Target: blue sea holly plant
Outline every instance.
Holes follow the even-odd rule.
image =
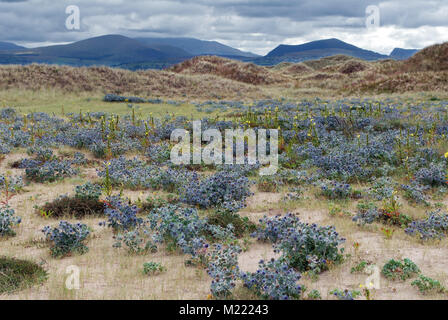
[[[211,294],[216,298],[229,298],[232,294],[240,275],[240,272],[238,264],[238,256],[241,252],[241,248],[233,245],[228,246],[224,246],[220,244],[215,244],[210,247],[207,253],[207,257],[208,263],[207,272],[211,279]]]
[[[146,229],[144,225],[141,225],[130,231],[126,231],[118,234],[114,236],[115,243],[113,245],[114,248],[119,248],[126,247],[128,253],[133,254],[137,254],[156,253],[158,249],[156,244],[152,241],[150,232]]]
[[[15,211],[11,208],[7,206],[3,206],[2,208],[0,205],[0,237],[7,236],[14,236],[15,232],[13,231],[13,227],[19,225],[21,222],[21,218],[16,216],[15,215]]]
[[[101,222],[100,225],[105,226],[111,227],[115,232],[124,231],[128,231],[133,229],[143,223],[143,219],[138,217],[137,218],[138,208],[136,205],[132,205],[128,199],[123,199],[118,196],[112,196],[106,198],[105,205],[105,214],[107,217],[107,222]]]
[[[275,252],[281,253],[281,259],[286,262],[292,267],[302,272],[309,271],[313,273],[320,273],[328,269],[331,264],[340,263],[343,259],[344,248],[339,247],[345,242],[345,239],[340,237],[333,226],[322,227],[315,224],[310,224],[301,222],[298,217],[292,214],[288,214],[285,216],[265,217],[260,220],[260,227],[252,236],[256,237],[261,240],[268,240],[273,242]]]
[[[98,201],[102,194],[102,189],[101,185],[95,184],[90,183],[92,182],[88,182],[87,184],[81,185],[75,187],[75,197],[82,200],[94,200]]]
[[[223,207],[233,212],[235,212],[246,206],[246,199],[252,195],[250,188],[251,182],[244,176],[237,172],[225,171],[221,171],[202,179],[194,179],[187,185],[183,189],[181,200],[185,203],[203,208]]]
[[[209,224],[206,218],[201,218],[197,210],[193,208],[184,208],[173,205],[169,206],[155,209],[148,215],[147,219],[150,229],[154,233],[153,238],[155,242],[161,243],[163,242],[167,244],[169,249],[173,249],[180,248],[183,253],[191,255],[195,259],[203,260],[203,249],[208,243],[208,239],[214,241],[234,240],[233,230],[232,226],[225,228],[218,226]]]
[[[247,272],[241,274],[244,286],[253,292],[259,297],[263,299],[276,300],[281,300],[300,299],[302,295],[302,287],[298,282],[302,275],[282,260],[275,260],[273,259],[267,262],[261,260],[259,263],[259,268],[255,273]]]
[[[85,242],[90,233],[88,226],[80,223],[72,224],[66,221],[60,221],[59,225],[53,228],[47,225],[42,231],[47,239],[51,244],[50,250],[52,257],[62,257],[67,256],[73,253],[82,254],[86,253],[88,249]]]

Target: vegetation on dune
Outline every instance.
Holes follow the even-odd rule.
[[[278,131],[278,170],[274,176],[259,176],[260,163],[235,165],[215,164],[194,164],[176,165],[170,161],[172,147],[171,134],[176,128],[192,129],[192,118],[173,113],[157,116],[139,113],[138,104],[145,103],[157,106],[163,103],[179,109],[183,104],[168,98],[157,98],[152,94],[125,94],[112,91],[103,96],[104,105],[123,110],[118,115],[109,110],[65,112],[61,115],[38,111],[26,113],[14,108],[0,108],[0,151],[4,158],[0,178],[0,241],[5,242],[9,251],[23,248],[58,265],[57,257],[78,263],[94,259],[98,271],[105,267],[98,261],[108,255],[115,271],[125,272],[126,280],[150,281],[193,281],[206,284],[210,298],[306,299],[307,285],[312,286],[308,299],[319,299],[321,295],[312,282],[347,270],[358,276],[397,254],[396,249],[405,250],[409,246],[434,256],[434,245],[446,246],[448,218],[443,211],[448,193],[448,101],[439,98],[407,100],[398,98],[325,100],[321,98],[305,99],[261,99],[250,102],[218,99],[189,103],[197,113],[211,114],[202,118],[201,129],[215,129],[222,135],[230,128]],[[299,65],[285,65],[260,71],[299,81],[298,74],[303,68],[309,83],[361,77],[390,62],[368,63],[339,56]],[[427,264],[421,265],[423,255],[415,255],[419,267],[409,259],[386,261],[381,275],[401,286],[415,286],[421,292],[444,293],[442,282],[422,275],[410,285],[403,282],[420,274],[420,265],[426,273]],[[250,66],[236,71],[228,60],[215,60],[205,57],[205,61],[222,66],[214,71],[241,80],[222,80],[235,85],[236,81],[247,80],[245,72],[252,72]],[[362,293],[344,285],[342,289],[329,290],[327,295],[339,299],[372,298],[373,291],[365,288]],[[104,68],[67,69],[68,72],[110,72],[144,80],[143,74]],[[200,78],[196,75],[184,75],[196,67],[187,66],[180,74],[164,71],[164,76]],[[33,65],[21,69],[48,71],[50,67]],[[275,86],[239,82],[238,85],[260,88]],[[362,253],[357,237],[366,235]],[[379,255],[374,246],[389,250]],[[40,237],[29,236],[30,230],[37,231]],[[270,253],[262,258],[258,248]],[[190,268],[194,270],[190,279],[185,280]],[[181,276],[171,273],[182,268]],[[210,75],[214,80],[224,75]],[[31,202],[36,208],[29,212]]]
[[[47,272],[39,265],[29,261],[10,258],[0,256],[0,294],[11,293],[43,282],[47,277]]]
[[[169,68],[169,70],[177,73],[188,74],[209,74],[236,81],[254,85],[267,85],[287,82],[287,78],[282,76],[281,74],[275,74],[265,67],[261,67],[250,63],[244,63],[214,56],[209,56],[205,57],[196,57]]]
[[[389,59],[373,62],[366,61],[343,55],[339,55],[298,63],[282,63],[273,67],[266,67],[213,56],[202,56],[187,60],[166,70],[131,71],[106,67],[69,67],[32,64],[27,66],[7,65],[0,66],[0,89],[45,90],[50,88],[67,92],[95,92],[146,97],[175,97],[179,99],[187,96],[191,99],[241,99],[279,97],[287,90],[290,95],[304,94],[307,90],[313,89],[322,94],[341,95],[348,95],[431,91],[446,92],[448,87],[448,73],[446,65],[448,43],[427,47],[407,60],[397,61]]]

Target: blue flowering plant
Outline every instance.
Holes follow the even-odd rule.
[[[64,257],[74,253],[79,254],[84,254],[89,250],[85,243],[90,233],[90,231],[87,225],[80,223],[72,224],[66,221],[60,221],[59,225],[55,227],[46,226],[42,231],[44,233],[46,240],[51,243],[50,252],[53,257]]]
[[[331,291],[330,290],[330,294],[334,296],[339,300],[354,300],[360,296],[361,296],[361,292],[355,290],[351,290],[345,289],[343,290],[339,289],[335,289]]]
[[[410,223],[405,230],[406,233],[412,236],[418,236],[421,240],[440,239],[445,238],[448,234],[448,214],[438,211],[428,213],[427,219],[416,220]]]
[[[14,236],[15,232],[13,228],[21,223],[21,218],[16,216],[15,213],[14,209],[11,208],[7,206],[0,206],[0,237],[10,236]]]
[[[156,253],[158,250],[157,245],[152,241],[150,233],[143,226],[139,226],[132,230],[123,232],[118,234],[113,237],[115,241],[113,245],[114,248],[121,248],[125,247],[128,253],[133,254],[139,255],[149,253]]]
[[[171,205],[166,207],[154,209],[147,217],[147,221],[150,229],[154,233],[153,238],[155,242],[167,244],[169,249],[173,250],[180,248],[183,253],[191,255],[195,259],[203,261],[205,255],[204,248],[208,247],[208,241],[226,241],[234,239],[233,230],[232,226],[225,228],[218,226],[209,224],[206,218],[201,218],[198,211],[193,208],[183,208],[175,205]]]
[[[88,183],[81,185],[75,187],[75,197],[82,200],[93,200],[98,201],[102,194],[103,190],[101,185],[97,184],[93,184],[89,181]]]
[[[248,178],[236,172],[228,171],[220,171],[212,175],[201,179],[197,178],[184,187],[181,199],[185,203],[205,208],[222,207],[235,212],[246,206],[246,199],[252,195],[250,188],[251,183]]]
[[[130,200],[126,199],[123,199],[119,196],[113,196],[107,197],[104,202],[105,208],[104,212],[108,220],[100,223],[100,225],[109,227],[113,229],[115,233],[122,231],[127,231],[132,230],[143,223],[143,219],[137,216],[139,210],[137,206],[130,203]]]
[[[273,242],[275,251],[281,253],[281,259],[289,264],[288,265],[302,272],[309,271],[313,273],[319,273],[328,270],[329,266],[333,264],[342,262],[344,250],[341,246],[346,240],[340,237],[333,226],[322,227],[315,224],[310,224],[301,222],[298,217],[292,214],[288,214],[285,216],[265,217],[260,220],[260,227],[252,236],[264,241],[269,241]]]
[[[302,286],[298,283],[302,275],[282,260],[275,260],[273,259],[268,262],[261,260],[257,271],[252,273],[250,272],[242,273],[241,277],[245,287],[256,294],[260,299],[279,300],[301,299],[303,290]]]
[[[240,276],[240,272],[238,264],[238,256],[241,252],[241,248],[233,245],[224,246],[220,244],[214,244],[207,252],[207,272],[211,279],[211,294],[218,299],[228,298],[232,296],[233,291]]]

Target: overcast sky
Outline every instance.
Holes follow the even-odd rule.
[[[174,0],[12,0],[0,0],[0,41],[8,41],[27,46],[34,46],[69,42],[106,34],[119,34],[132,37],[159,36],[193,37],[208,40],[216,40],[239,49],[260,54],[265,54],[280,44],[297,44],[325,38],[337,38],[364,48],[387,54],[395,47],[410,48],[421,48],[436,43],[448,41],[448,0],[396,0],[392,1],[346,0]],[[79,6],[81,26],[79,31],[66,30],[65,23],[68,16],[65,12],[68,5]],[[366,28],[366,8],[370,5],[378,6],[380,15],[380,26],[376,28]]]

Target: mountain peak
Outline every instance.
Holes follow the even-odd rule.
[[[149,45],[159,45],[161,44],[174,46],[180,48],[185,51],[189,53],[193,56],[200,55],[214,55],[226,57],[236,57],[255,58],[259,56],[249,52],[245,52],[228,46],[216,41],[211,41],[201,40],[193,38],[179,37],[173,38],[136,38],[139,42]]]
[[[0,51],[5,51],[18,50],[25,49],[24,47],[16,45],[16,44],[8,42],[4,42],[0,41]]]
[[[395,59],[402,60],[407,59],[411,57],[420,50],[416,49],[409,49],[397,48],[393,48],[395,49],[391,52],[390,57]]]
[[[376,60],[389,58],[387,56],[371,51],[365,50],[345,42],[336,38],[330,38],[310,42],[298,45],[280,45],[269,53],[264,59],[267,64],[275,64],[279,61],[296,62],[318,59],[325,57],[336,55],[345,55],[368,60]]]

